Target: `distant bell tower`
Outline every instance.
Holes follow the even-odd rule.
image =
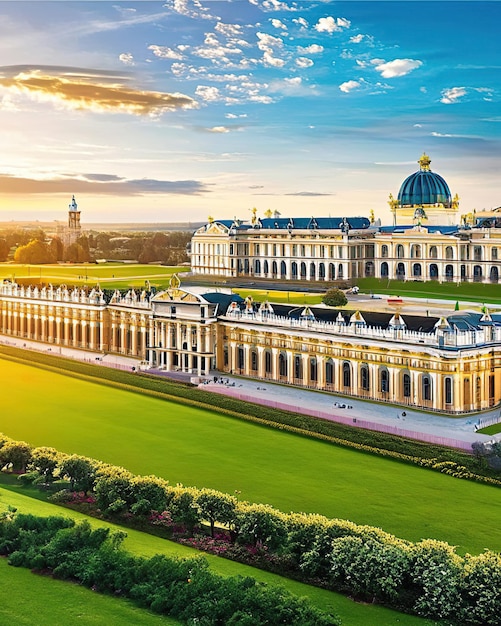
[[[72,244],[80,235],[81,230],[80,217],[80,211],[78,210],[78,206],[75,199],[75,197],[73,194],[71,203],[69,204],[68,221],[69,237]]]

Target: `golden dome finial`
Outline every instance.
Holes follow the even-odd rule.
[[[424,153],[418,161],[418,163],[420,166],[421,171],[428,171],[430,170],[430,166],[431,160],[429,156],[425,153]]]
[[[208,223],[211,224],[214,222],[214,217],[210,215],[209,215],[207,219],[208,219]]]
[[[269,219],[270,218],[271,218],[273,214],[271,210],[272,209],[267,209],[265,212],[265,217]]]

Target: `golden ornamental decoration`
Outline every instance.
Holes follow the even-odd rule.
[[[425,153],[424,153],[418,161],[418,163],[420,166],[421,171],[430,171],[430,167],[431,161],[430,157]]]

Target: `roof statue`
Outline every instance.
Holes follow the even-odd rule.
[[[75,199],[75,197],[73,194],[71,203],[69,205],[69,210],[72,211],[76,211],[78,210],[78,206]]]
[[[172,290],[177,290],[179,289],[181,285],[181,281],[178,275],[179,274],[174,273],[171,277],[169,283],[169,289]]]

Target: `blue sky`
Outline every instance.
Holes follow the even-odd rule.
[[[5,1],[0,3],[0,120],[3,146],[0,167],[0,221],[15,219],[63,219],[72,194],[76,195],[84,222],[160,222],[250,217],[250,209],[279,211],[283,216],[369,215],[371,208],[384,223],[390,223],[387,199],[414,170],[423,150],[432,157],[431,169],[441,174],[460,197],[462,213],[501,206],[501,49],[498,31],[501,20],[501,2],[428,2],[232,0],[169,0],[162,2]]]

